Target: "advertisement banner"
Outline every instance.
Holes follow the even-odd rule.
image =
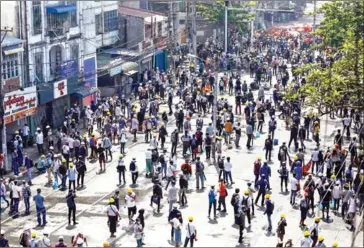
[[[88,87],[97,87],[96,82],[97,77],[96,73],[96,57],[94,56],[90,57],[86,57],[84,60],[84,76],[85,86]]]
[[[15,121],[32,115],[36,112],[37,104],[37,91],[36,86],[26,88],[22,90],[13,91],[9,93],[5,94],[4,101],[4,120],[5,124],[11,123]]]
[[[60,67],[60,75],[61,79],[65,79],[76,75],[78,74],[78,65],[76,60],[72,60],[62,63],[62,65]]]
[[[56,99],[67,95],[68,93],[67,83],[67,79],[66,79],[59,81],[55,83],[54,84],[54,88],[53,86],[54,92],[54,99]]]

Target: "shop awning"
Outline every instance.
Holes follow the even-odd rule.
[[[23,52],[25,50],[21,47],[17,48],[9,50],[5,50],[4,53],[5,55],[9,55],[14,54],[19,52]]]
[[[135,62],[126,62],[122,64],[122,70],[124,74],[128,75],[128,73],[130,73],[132,71],[138,71],[138,64]]]
[[[96,92],[97,90],[97,88],[91,88],[83,86],[76,88],[72,94],[71,92],[71,96],[73,96],[79,98],[83,98],[88,96]]]
[[[46,9],[47,13],[58,14],[67,13],[72,12],[77,10],[77,7],[74,5],[60,5],[56,6],[47,6]]]
[[[128,76],[130,76],[136,73],[138,73],[138,71],[134,70],[130,70],[132,71],[129,71],[125,73],[124,74]]]

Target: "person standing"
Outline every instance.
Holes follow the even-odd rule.
[[[302,227],[306,227],[305,223],[304,223],[307,217],[307,214],[309,210],[309,206],[308,197],[304,197],[300,202],[300,221],[299,225],[302,229]]]
[[[124,186],[126,184],[125,175],[126,168],[125,166],[125,162],[123,158],[123,154],[120,154],[119,157],[117,168],[118,175],[119,181],[119,186],[123,185],[122,184],[121,177],[123,177],[123,182]]]
[[[285,228],[287,225],[286,219],[285,218],[285,214],[283,213],[281,213],[280,217],[280,221],[278,223],[277,230],[277,234],[279,241],[279,243],[283,244],[284,237],[285,233]]]
[[[240,122],[238,122],[236,127],[234,127],[235,131],[235,146],[236,148],[240,148],[240,144],[239,146],[241,135],[241,126]]]
[[[187,247],[188,243],[190,243],[190,247],[193,247],[194,241],[197,241],[197,231],[195,225],[193,223],[193,217],[191,216],[188,218],[189,222],[187,223],[186,230],[186,237],[184,245],[184,247]]]
[[[76,207],[75,198],[76,196],[74,191],[73,190],[69,190],[69,192],[67,196],[66,197],[66,201],[68,209],[68,225],[71,225],[71,216],[72,214],[73,224],[74,225],[79,224],[76,221]]]
[[[41,155],[44,153],[43,142],[44,144],[44,137],[42,132],[40,128],[38,126],[37,131],[35,135],[36,137],[37,150],[38,148],[38,154]]]
[[[182,215],[178,215],[170,221],[171,225],[173,225],[174,233],[174,235],[175,247],[179,247],[182,241],[181,238],[182,230],[182,225],[180,220],[182,217]]]
[[[17,181],[14,181],[14,183],[11,188],[12,198],[13,202],[12,215],[13,219],[18,218],[19,216],[19,203],[21,199],[21,188],[17,185]]]
[[[224,170],[226,182],[226,185],[229,185],[229,178],[230,180],[230,184],[233,185],[234,183],[232,179],[232,163],[230,161],[230,157],[227,157],[226,160],[228,161],[225,161],[224,166]]]
[[[24,201],[25,209],[25,215],[29,215],[30,213],[30,203],[31,191],[29,182],[28,181],[28,186],[26,182],[27,181],[23,181],[22,193]]]
[[[223,179],[220,179],[219,190],[218,189],[219,195],[218,207],[217,210],[226,213],[226,201],[225,201],[227,196],[227,192],[226,185],[224,183]],[[222,211],[221,209],[221,205],[222,205],[224,209]]]
[[[171,186],[171,188],[169,188],[168,193],[169,210],[169,212],[171,212],[173,205],[173,204],[177,202],[177,195],[178,191],[176,187],[176,182],[174,181],[172,181]]]
[[[320,226],[319,225],[320,221],[320,217],[316,217],[314,223],[310,226],[309,231],[310,229],[310,235],[312,242],[312,247],[315,247],[316,243],[317,243],[320,230]]]
[[[264,205],[265,197],[268,183],[266,179],[263,177],[266,175],[262,174],[260,179],[257,184],[258,192],[257,198],[255,200],[255,204],[257,204],[260,197],[261,196],[262,196],[261,205],[262,206]]]
[[[312,153],[311,158],[312,162],[311,169],[311,173],[314,174],[314,170],[316,174],[318,173],[319,161],[319,149],[317,146],[314,151]],[[316,170],[313,169],[316,167]]]
[[[100,169],[99,173],[105,172],[106,170],[106,160],[105,149],[106,148],[102,147],[102,144],[98,144],[98,148],[97,148],[96,152],[98,155],[98,157]],[[96,145],[95,146],[96,148]]]
[[[131,188],[128,188],[127,193],[127,195],[125,197],[125,203],[128,209],[128,216],[129,220],[133,218],[137,211],[136,202],[136,195]]]
[[[270,195],[268,194],[265,195],[266,203],[265,202],[266,206],[266,209],[264,213],[265,216],[265,214],[267,215],[268,223],[268,232],[271,232],[272,230],[272,224],[271,217],[273,213],[274,207],[274,205],[270,198]]]
[[[109,204],[107,208],[107,213],[109,226],[109,230],[111,234],[110,236],[111,238],[116,237],[115,235],[117,227],[117,221],[120,216],[119,212],[114,203],[115,203],[114,197],[109,199]]]
[[[270,134],[269,134],[266,140],[265,139],[265,143],[264,148],[266,152],[265,155],[265,159],[270,162],[271,160],[271,155],[273,148],[273,141]]]
[[[152,177],[153,173],[152,158],[152,154],[151,149],[148,148],[146,152],[145,151],[146,163],[146,176],[148,177]]]
[[[210,190],[208,194],[209,205],[208,212],[208,218],[210,218],[210,215],[212,207],[215,209],[213,209],[214,211],[214,219],[216,219],[216,200],[217,194],[215,190],[215,187],[216,186],[212,185]]]
[[[136,162],[136,158],[133,158],[129,166],[129,171],[131,172],[132,184],[135,185],[136,185],[138,177],[138,168]]]
[[[200,182],[201,180],[202,188],[202,189],[206,188],[204,186],[205,177],[204,170],[204,164],[200,161],[200,157],[197,157],[196,160],[196,173],[195,171],[196,179],[196,189],[199,189],[200,187]]]
[[[249,122],[248,121],[246,128],[247,139],[247,143],[246,145],[248,149],[250,149],[252,145],[253,133],[253,127],[251,123]]]
[[[41,189],[39,188],[37,189],[37,193],[34,197],[33,195],[33,200],[35,201],[36,207],[37,216],[38,226],[42,226],[41,225],[43,222],[43,226],[45,226],[47,224],[46,217],[46,210],[44,204],[45,199],[41,193]],[[43,221],[42,223],[41,221],[41,214],[42,216]]]
[[[135,221],[134,228],[134,233],[137,244],[137,247],[142,247],[143,243],[142,244],[143,236],[143,228],[139,218],[138,217]]]
[[[77,163],[76,161],[77,178],[77,188],[81,187],[82,189],[84,186],[84,177],[87,170],[86,164],[84,158],[80,156],[78,159]]]
[[[76,181],[77,173],[78,175],[76,168],[75,170],[74,165],[73,163],[69,163],[69,168],[67,172],[67,175],[69,179],[69,189],[70,191],[73,184],[73,190],[76,191]]]
[[[105,150],[106,156],[106,161],[110,161],[108,160],[108,155],[110,156],[110,160],[111,162],[112,160],[112,154],[111,150],[112,146],[112,142],[111,142],[109,137],[107,136],[106,135],[103,139],[103,146]]]

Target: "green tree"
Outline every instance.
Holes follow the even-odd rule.
[[[228,23],[235,26],[243,32],[248,30],[248,26],[247,22],[254,20],[255,16],[254,14],[250,13],[249,8],[250,8],[256,5],[256,2],[253,1],[249,2],[245,2],[235,3],[231,4],[231,7],[238,8],[246,8],[246,10],[228,10]],[[200,4],[196,5],[197,12],[201,14],[203,18],[212,22],[218,23],[219,24],[223,24],[225,19],[225,14],[224,10],[225,6],[225,1],[218,0],[213,4]]]
[[[300,72],[308,71],[306,78],[307,83],[298,90],[290,88],[285,96],[289,100],[294,100],[300,98],[305,98],[305,106],[322,115],[326,114],[340,107],[352,107],[364,111],[364,77],[364,28],[363,24],[364,16],[364,2],[355,0],[349,0],[344,2],[331,2],[323,5],[319,12],[325,14],[324,19],[319,26],[316,33],[322,37],[324,46],[331,45],[335,46],[334,51],[342,55],[337,59],[328,67],[323,68],[317,64],[309,65],[296,69]]]

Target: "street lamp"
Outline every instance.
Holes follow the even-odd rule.
[[[212,156],[214,165],[216,166],[216,130],[217,110],[217,101],[218,77],[218,73],[217,66],[215,63],[215,75],[213,88],[214,90],[213,92],[214,100],[212,108],[213,114],[213,128],[212,147]],[[204,61],[206,61],[204,59],[197,56],[198,55],[190,54],[186,54],[188,55],[186,56]]]

